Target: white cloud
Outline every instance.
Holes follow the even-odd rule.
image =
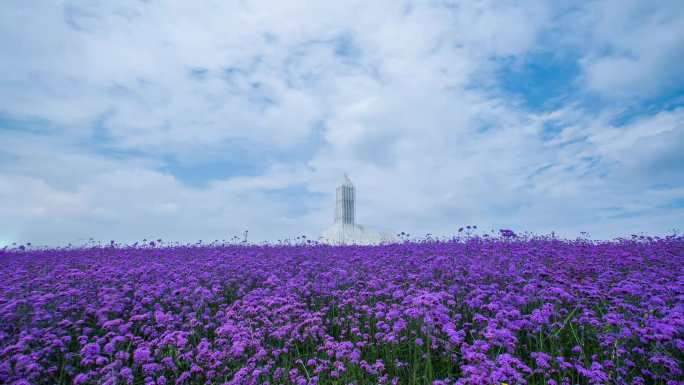
[[[171,175],[128,161],[113,161],[94,154],[77,154],[84,166],[64,170],[63,178],[71,182],[67,185],[51,184],[44,175],[18,175],[11,170],[2,170],[0,181],[0,228],[7,239],[54,244],[81,243],[91,237],[102,241],[117,240],[129,241],[162,237],[167,240],[187,241],[227,239],[248,229],[253,240],[276,239],[301,235],[325,224],[316,206],[317,202],[302,202],[296,217],[291,214],[293,201],[278,199],[278,191],[295,183],[292,179],[276,182],[273,177],[261,184],[256,177],[214,183],[204,188],[195,188],[183,184]],[[71,166],[70,160],[57,154],[76,152],[74,148],[54,146],[51,151],[54,155],[35,159],[27,157],[20,161],[21,169],[41,173],[46,171],[44,161],[49,161],[52,167],[63,168]]]
[[[684,7],[681,2],[658,1],[654,2],[614,0],[587,4],[583,10],[588,26],[585,41],[581,43],[586,50],[582,65],[584,69],[588,88],[610,97],[650,97],[663,90],[671,90],[684,80],[679,64],[684,61]]]
[[[0,48],[7,59],[0,63],[0,117],[42,125],[44,133],[21,133],[0,128],[0,233],[20,241],[63,243],[83,238],[131,240],[154,237],[179,240],[222,239],[248,228],[256,241],[305,234],[313,236],[331,220],[333,186],[343,171],[349,171],[359,190],[359,221],[403,231],[447,234],[464,224],[574,234],[587,229],[602,237],[637,231],[665,231],[677,224],[675,211],[661,208],[682,196],[681,183],[664,183],[682,173],[672,162],[677,160],[682,136],[682,110],[660,112],[619,128],[610,122],[621,110],[613,106],[596,115],[574,105],[543,113],[526,112],[500,88],[494,75],[504,59],[518,59],[538,49],[560,11],[543,2],[444,2],[440,4],[401,2],[179,2],[93,2],[88,5],[65,1],[47,4],[3,3],[0,12]],[[641,24],[631,23],[636,7],[611,17],[617,6],[609,4],[592,16],[593,6],[581,7],[577,34],[593,40],[581,56],[587,88],[609,95],[663,88],[669,72],[668,54],[680,45],[678,21],[657,9]],[[235,172],[197,187],[186,184],[182,173],[170,173],[169,159],[197,165],[214,160],[239,159],[261,153],[268,161],[256,175]],[[546,133],[549,124],[559,127],[553,135]]]

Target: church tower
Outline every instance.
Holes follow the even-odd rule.
[[[348,176],[344,173],[344,178],[341,184],[336,188],[336,205],[334,222],[346,225],[355,225],[355,188]]]
[[[396,242],[396,240],[392,232],[380,231],[357,224],[355,218],[356,209],[355,200],[356,196],[355,191],[355,187],[348,176],[345,173],[343,180],[336,188],[335,214],[333,225],[324,231],[318,239],[323,243],[333,245],[367,245]]]

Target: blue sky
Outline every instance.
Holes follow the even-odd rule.
[[[640,233],[667,235],[684,224],[684,43],[684,7],[681,1],[400,1],[276,2],[16,1],[0,3],[0,224],[0,243],[27,242],[56,245],[82,242],[89,238],[129,242],[146,238],[186,241],[228,239],[248,229],[252,241],[275,240],[302,235],[315,239],[332,220],[335,185],[347,171],[358,188],[357,217],[361,223],[414,234],[450,235],[463,225],[474,224],[484,230],[504,228],[575,237],[583,231],[598,239]]]

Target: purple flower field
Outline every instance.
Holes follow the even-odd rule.
[[[333,246],[312,245],[284,246],[195,245],[187,246],[115,246],[43,250],[0,250],[0,384],[15,384],[510,384],[684,384],[684,237],[639,238],[602,242],[584,240],[566,241],[543,237],[470,238],[445,241],[410,242],[381,246]]]

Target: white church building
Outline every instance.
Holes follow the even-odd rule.
[[[391,232],[372,229],[355,223],[356,205],[356,192],[355,187],[347,175],[345,174],[343,179],[336,189],[336,200],[334,221],[333,225],[323,232],[319,240],[323,243],[335,245],[346,245],[350,244],[363,245],[390,243],[396,241],[395,237]]]

